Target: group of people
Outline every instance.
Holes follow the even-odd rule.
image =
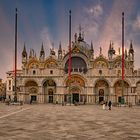
[[[108,101],[104,102],[103,103],[103,110],[107,110],[107,109],[111,110],[112,104],[112,102],[111,101],[107,102]]]

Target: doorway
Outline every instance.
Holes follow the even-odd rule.
[[[101,89],[99,91],[99,103],[102,103],[104,100],[104,91],[105,90]]]
[[[54,90],[50,89],[48,91],[49,98],[48,101],[49,103],[53,103],[53,91]]]
[[[73,104],[75,102],[79,102],[79,93],[73,93],[72,96],[73,94],[72,99]]]
[[[31,95],[31,102],[36,102],[37,99],[35,95]]]
[[[53,103],[53,95],[49,95],[49,103]]]

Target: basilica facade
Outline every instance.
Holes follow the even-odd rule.
[[[39,57],[37,57],[35,51],[32,49],[28,55],[25,45],[22,54],[22,69],[17,71],[17,97],[19,101],[23,101],[24,103],[28,103],[32,102],[48,104],[49,103],[61,103],[63,102],[72,103],[76,102],[90,104],[97,104],[103,101],[107,101],[111,100],[114,104],[115,103],[121,102],[122,96],[124,97],[124,103],[131,103],[135,104],[140,102],[140,70],[134,70],[134,51],[132,42],[130,42],[129,50],[125,50],[125,76],[123,84],[123,88],[121,77],[122,69],[121,64],[122,60],[122,56],[120,50],[117,56],[112,42],[111,41],[108,47],[108,57],[105,57],[102,52],[102,48],[100,46],[99,54],[94,55],[94,48],[92,42],[88,45],[81,33],[75,34],[74,39],[72,43],[71,54],[72,69],[71,70],[71,78],[68,77],[69,52],[63,52],[63,48],[60,43],[57,55],[54,49],[50,49],[50,54],[46,57],[45,53],[43,44],[42,44]],[[7,85],[6,96],[12,100],[14,96],[14,72],[10,70],[7,74]]]

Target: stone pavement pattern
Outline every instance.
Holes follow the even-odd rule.
[[[22,107],[18,106],[5,106],[0,104],[0,112],[4,109],[5,110],[4,114],[0,113],[0,118],[1,117],[5,114],[11,109],[10,113],[14,111],[22,110],[21,111],[9,116],[1,118],[0,119],[0,140],[140,140],[140,107],[135,107],[131,108],[125,107],[113,107],[111,111],[107,110],[102,110],[102,106],[90,105],[72,106],[50,105],[28,105]]]

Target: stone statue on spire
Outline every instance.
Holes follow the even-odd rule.
[[[78,40],[79,42],[84,40],[83,36],[81,32],[82,32],[82,28],[80,24],[79,26],[79,35]]]
[[[102,55],[102,47],[100,45],[100,55]]]

